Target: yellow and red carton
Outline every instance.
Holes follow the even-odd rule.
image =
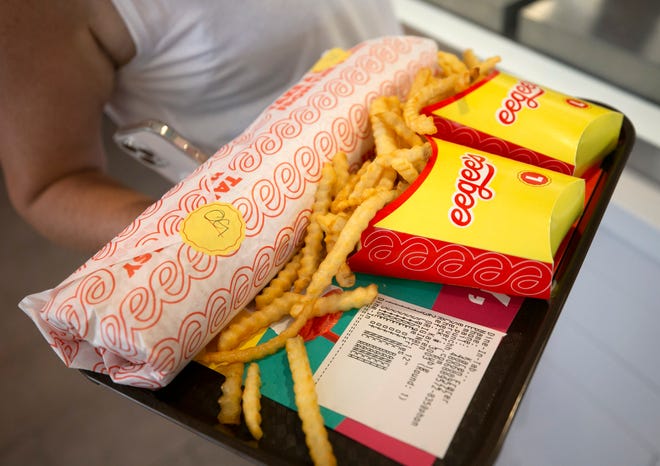
[[[427,166],[415,183],[396,200],[381,210],[362,234],[360,248],[348,261],[352,269],[361,272],[479,288],[507,294],[545,298],[550,296],[554,270],[554,258],[564,237],[584,209],[585,180],[434,138],[432,156]]]
[[[486,78],[460,93],[424,109],[425,113],[433,118],[437,129],[436,137],[545,168],[581,177],[596,165],[616,146],[623,121],[623,114],[581,99],[575,98],[496,70]]]
[[[548,299],[551,295],[555,269],[563,241],[582,212],[585,202],[585,179],[596,173],[603,158],[616,147],[623,120],[623,114],[592,103],[572,97],[495,70],[486,78],[454,96],[423,109],[422,113],[433,118],[437,131],[429,137],[434,152],[426,168],[412,186],[398,199],[379,212],[362,235],[359,249],[348,261],[354,271],[479,288],[507,294]]]

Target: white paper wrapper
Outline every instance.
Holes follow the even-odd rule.
[[[166,385],[240,309],[249,303],[286,262],[303,236],[322,164],[342,149],[354,164],[373,147],[366,109],[373,98],[380,95],[405,95],[418,68],[435,65],[436,47],[432,41],[414,37],[387,37],[357,45],[343,62],[322,71],[310,72],[268,108],[238,138],[222,148],[200,168],[168,192],[122,232],[56,288],[23,298],[20,307],[31,317],[54,350],[68,366],[109,374],[115,382],[155,389]],[[232,244],[239,249],[224,251],[219,255],[208,254],[184,242],[179,230],[190,212],[213,201],[229,205],[242,216],[242,236]],[[222,212],[217,220],[218,236],[229,221]]]

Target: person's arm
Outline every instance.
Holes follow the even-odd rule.
[[[153,201],[146,196],[124,187],[105,175],[105,157],[101,134],[103,108],[112,90],[116,63],[111,51],[104,48],[90,26],[96,14],[92,5],[107,0],[71,0],[63,1],[3,0],[0,4],[0,115],[0,159],[10,199],[18,213],[37,230],[52,241],[73,248],[90,251],[97,250],[125,227]]]

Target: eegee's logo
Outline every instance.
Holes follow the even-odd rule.
[[[494,176],[496,172],[495,166],[488,162],[488,158],[475,154],[467,153],[461,156],[462,166],[456,181],[456,189],[452,198],[452,206],[449,211],[449,221],[460,228],[468,227],[473,222],[473,214],[472,210],[479,199],[486,201],[491,199],[495,196],[495,192],[488,185]]]
[[[496,111],[496,115],[497,121],[503,125],[508,126],[514,124],[517,118],[517,114],[525,107],[531,109],[535,109],[539,107],[539,103],[536,99],[545,93],[545,90],[535,84],[527,81],[518,81],[509,91],[507,95],[503,100],[501,105]]]

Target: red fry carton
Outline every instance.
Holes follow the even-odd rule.
[[[414,183],[397,199],[379,212],[362,235],[359,249],[349,260],[350,269],[361,272],[478,288],[511,295],[548,298],[551,292],[554,269],[554,258],[564,237],[583,210],[585,195],[585,181],[581,178],[556,172],[439,139],[432,138],[433,154],[425,169]]]
[[[616,146],[623,121],[623,114],[592,103],[572,97],[495,70],[491,75],[462,92],[425,109],[425,113],[433,118],[437,129],[436,137],[559,172],[580,176],[595,166]]]
[[[173,188],[75,272],[55,288],[26,297],[19,305],[34,321],[46,339],[67,366],[107,373],[117,383],[154,388],[165,386],[286,263],[304,235],[322,165],[341,149],[356,163],[374,147],[368,121],[368,105],[378,95],[405,95],[418,69],[434,66],[437,47],[432,41],[416,37],[387,37],[359,44],[349,51],[332,53],[264,111],[242,134],[218,151],[211,159]]]

